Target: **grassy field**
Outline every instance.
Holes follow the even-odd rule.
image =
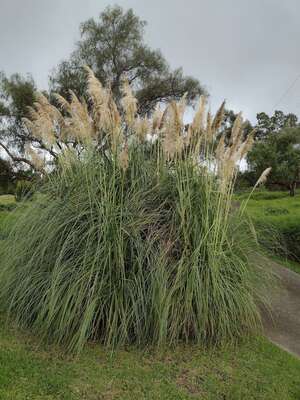
[[[65,356],[57,349],[47,349],[27,334],[4,324],[1,319],[0,338],[0,399],[11,400],[55,400],[71,400],[122,399],[127,400],[156,399],[177,399],[248,400],[298,400],[300,396],[300,361],[261,338],[253,339],[236,347],[230,346],[225,349],[209,351],[192,346],[183,346],[173,350],[141,352],[133,348],[119,350],[113,354],[98,345],[88,345],[78,359]]]
[[[290,197],[288,192],[273,192],[262,190],[253,193],[247,204],[247,210],[255,222],[267,224],[271,226],[280,233],[283,240],[287,240],[288,247],[291,253],[290,255],[297,254],[299,259],[300,241],[300,191],[299,189],[294,197]],[[287,257],[282,257],[274,256],[274,261],[279,262],[286,267],[296,272],[300,273],[300,263],[292,260]],[[235,196],[236,198],[241,204],[248,199],[249,193],[243,193]]]
[[[288,192],[280,192],[258,191],[254,193],[248,203],[247,208],[248,211],[253,218],[272,224],[280,229],[285,228],[289,228],[292,226],[300,226],[300,193],[299,189],[294,197],[289,196]],[[247,199],[249,195],[247,192],[236,196],[237,200],[242,201]]]
[[[0,198],[0,204],[4,205],[16,203],[14,202],[16,201],[14,196],[12,195],[1,195]]]
[[[230,346],[221,349],[209,350],[193,346],[184,346],[171,350],[158,351],[150,350],[143,352],[133,348],[119,350],[113,354],[99,345],[89,344],[80,357],[74,358],[64,355],[61,350],[41,344],[38,339],[15,327],[10,323],[6,324],[4,318],[0,316],[0,400],[61,400],[84,399],[88,400],[137,399],[173,399],[246,400],[298,400],[300,396],[300,361],[260,337],[254,338],[237,346]],[[2,222],[10,215],[9,220],[15,214],[0,210],[0,234]],[[0,196],[0,204],[15,202],[12,197]]]

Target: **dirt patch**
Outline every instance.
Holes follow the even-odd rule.
[[[197,374],[197,372],[192,370],[184,369],[177,378],[176,382],[178,386],[185,389],[190,395],[194,396],[198,396],[203,393],[201,389],[201,386],[204,381],[204,378],[203,378]]]

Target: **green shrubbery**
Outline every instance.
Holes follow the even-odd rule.
[[[256,201],[265,200],[274,200],[278,199],[287,198],[290,196],[287,192],[279,191],[268,191],[264,189],[264,190],[254,192],[251,196],[251,200],[258,200]],[[240,200],[244,200],[248,198],[249,196],[249,189],[244,193],[238,194],[237,197]]]
[[[15,184],[11,183],[6,185],[0,186],[0,195],[14,194],[15,192]]]
[[[278,215],[289,214],[289,210],[287,208],[279,207],[265,207],[264,210],[265,215]]]
[[[17,205],[13,203],[8,203],[10,204],[0,204],[0,211],[10,211],[14,210],[17,206]]]
[[[275,191],[270,192],[265,190],[253,193],[247,205],[247,209],[255,224],[258,229],[262,226],[277,235],[277,246],[272,250],[277,254],[295,260],[300,260],[300,213],[299,192],[292,198],[287,192]],[[239,194],[235,196],[235,199],[240,202],[249,197],[249,192],[247,193]]]
[[[300,262],[300,227],[294,225],[289,227],[284,227],[281,229],[279,229],[280,234],[282,239],[283,247],[283,255],[293,260]]]
[[[3,211],[11,211],[15,209],[17,205],[15,199],[16,198],[12,195],[7,194],[5,195],[0,195],[0,212]]]
[[[94,131],[85,109],[73,95],[71,105],[58,98],[70,115],[68,124],[61,125],[70,131],[70,125],[81,144],[80,153],[75,150],[64,152],[56,169],[48,178],[41,190],[42,194],[26,206],[1,250],[0,297],[2,308],[10,313],[18,323],[29,327],[56,343],[62,343],[70,350],[80,350],[87,340],[96,340],[110,346],[130,343],[160,345],[188,341],[209,344],[231,340],[256,330],[260,324],[258,305],[264,301],[265,287],[270,281],[265,259],[261,251],[253,226],[240,209],[233,206],[232,201],[236,162],[251,142],[242,142],[242,121],[240,115],[234,127],[230,148],[222,140],[216,144],[217,132],[222,120],[223,106],[212,120],[209,114],[204,124],[205,109],[203,98],[193,123],[186,135],[182,118],[183,103],[171,103],[164,112],[158,112],[151,120],[135,118],[136,102],[127,86],[122,104],[125,112],[126,129],[108,92],[104,91],[90,72],[89,79],[89,90],[93,103],[92,115],[99,130],[108,132],[95,142]],[[58,113],[42,98],[42,118],[47,111],[52,119]],[[147,138],[150,127],[157,137]]]
[[[34,191],[32,182],[27,180],[21,180],[17,182],[17,183],[15,191],[15,197],[18,202],[26,199],[30,199],[33,195]]]
[[[179,162],[171,168],[162,167],[157,177],[155,164],[142,158],[142,154],[134,147],[131,154],[132,161],[126,173],[115,165],[105,162],[96,155],[92,155],[84,161],[74,161],[70,167],[57,173],[44,189],[44,196],[27,207],[14,229],[4,249],[1,278],[1,300],[21,324],[33,327],[58,342],[66,342],[71,349],[79,349],[87,339],[97,339],[109,345],[132,342],[143,343],[174,343],[180,340],[220,341],[241,335],[257,326],[259,320],[256,302],[260,294],[259,288],[264,284],[262,264],[250,223],[233,212],[228,219],[215,183],[188,161]]]

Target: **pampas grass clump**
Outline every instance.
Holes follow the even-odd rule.
[[[239,114],[229,141],[219,135],[224,109],[224,104],[214,118],[205,109],[205,99],[201,98],[194,120],[187,128],[183,122],[185,100],[170,103],[163,111],[158,106],[150,118],[136,117],[136,101],[128,84],[124,84],[122,110],[117,107],[109,91],[96,80],[91,70],[87,69],[89,104],[79,101],[72,92],[70,102],[56,95],[60,110],[50,104],[44,96],[38,96],[35,109],[31,109],[31,119],[25,121],[32,134],[44,139],[53,147],[59,139],[62,151],[57,166],[47,177],[36,200],[27,205],[1,250],[0,291],[1,306],[21,325],[29,327],[54,343],[63,344],[69,351],[80,351],[88,340],[95,340],[113,347],[124,344],[152,345],[175,344],[181,340],[199,343],[219,343],[239,337],[260,328],[259,307],[269,275],[263,265],[265,260],[258,245],[253,225],[239,209],[233,207],[232,196],[238,161],[252,145],[253,133],[243,142],[243,123]],[[46,168],[38,166],[46,175]]]

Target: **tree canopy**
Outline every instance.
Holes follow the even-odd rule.
[[[221,125],[221,129],[222,133],[225,132],[226,141],[230,139],[231,131],[238,116],[238,113],[234,112],[234,111],[229,109],[225,109],[224,112],[224,117]],[[246,119],[246,120],[243,121],[243,132],[244,140],[254,129],[250,121]]]
[[[70,99],[70,89],[79,97],[86,97],[86,74],[83,67],[87,64],[94,71],[95,75],[104,86],[109,86],[116,101],[117,106],[121,109],[119,102],[122,96],[121,90],[124,81],[128,81],[138,101],[137,114],[145,114],[152,110],[157,103],[162,103],[180,99],[186,92],[186,100],[189,105],[206,91],[195,78],[184,76],[181,68],[172,70],[159,50],[152,50],[145,43],[143,38],[146,22],[135,15],[132,9],[125,11],[119,6],[107,7],[100,15],[98,20],[90,19],[82,23],[80,27],[81,37],[74,51],[68,59],[60,63],[50,76],[50,91],[44,94],[48,100],[55,103],[53,93],[56,92]],[[15,74],[10,77],[1,72],[0,77],[0,148],[9,156],[15,167],[19,168],[25,164],[34,170],[34,166],[26,152],[26,147],[32,147],[48,153],[50,158],[54,159],[57,155],[56,149],[60,147],[60,142],[55,143],[53,147],[46,143],[42,137],[33,136],[23,122],[23,118],[28,116],[37,100],[35,93],[37,89],[35,83],[30,75],[26,76]]]
[[[284,111],[276,110],[272,116],[270,116],[264,112],[261,112],[257,114],[256,134],[256,138],[259,140],[266,138],[269,134],[274,133],[279,133],[282,129],[290,127],[296,127],[298,123],[298,119],[296,115],[292,113],[284,114]]]
[[[82,67],[87,64],[94,72],[99,81],[105,85],[110,85],[114,98],[119,99],[122,79],[127,79],[133,88],[139,104],[139,113],[143,114],[153,109],[157,102],[167,102],[181,98],[187,92],[187,101],[192,102],[201,94],[205,93],[204,89],[196,79],[184,75],[181,68],[172,70],[159,50],[153,50],[145,44],[143,36],[146,23],[133,13],[132,9],[125,11],[119,6],[107,7],[100,15],[99,20],[90,19],[82,23],[80,27],[80,33],[81,37],[69,59],[62,61],[50,76],[51,88],[65,97],[71,88],[78,96],[83,96],[85,92],[85,78]]]
[[[8,155],[15,165],[19,167],[21,163],[25,163],[30,166],[33,167],[30,161],[24,157],[24,148],[26,144],[33,140],[27,129],[25,129],[22,119],[28,114],[28,107],[32,106],[35,100],[35,96],[36,86],[32,77],[28,75],[25,77],[17,73],[12,75],[11,77],[7,77],[4,73],[0,73],[0,149]]]
[[[286,128],[275,134],[268,135],[265,140],[256,142],[252,150],[248,153],[247,160],[250,169],[255,175],[257,179],[266,168],[271,167],[272,169],[271,173],[268,179],[269,184],[281,186],[289,189],[291,195],[294,195],[296,186],[300,179],[300,127],[295,128]]]

